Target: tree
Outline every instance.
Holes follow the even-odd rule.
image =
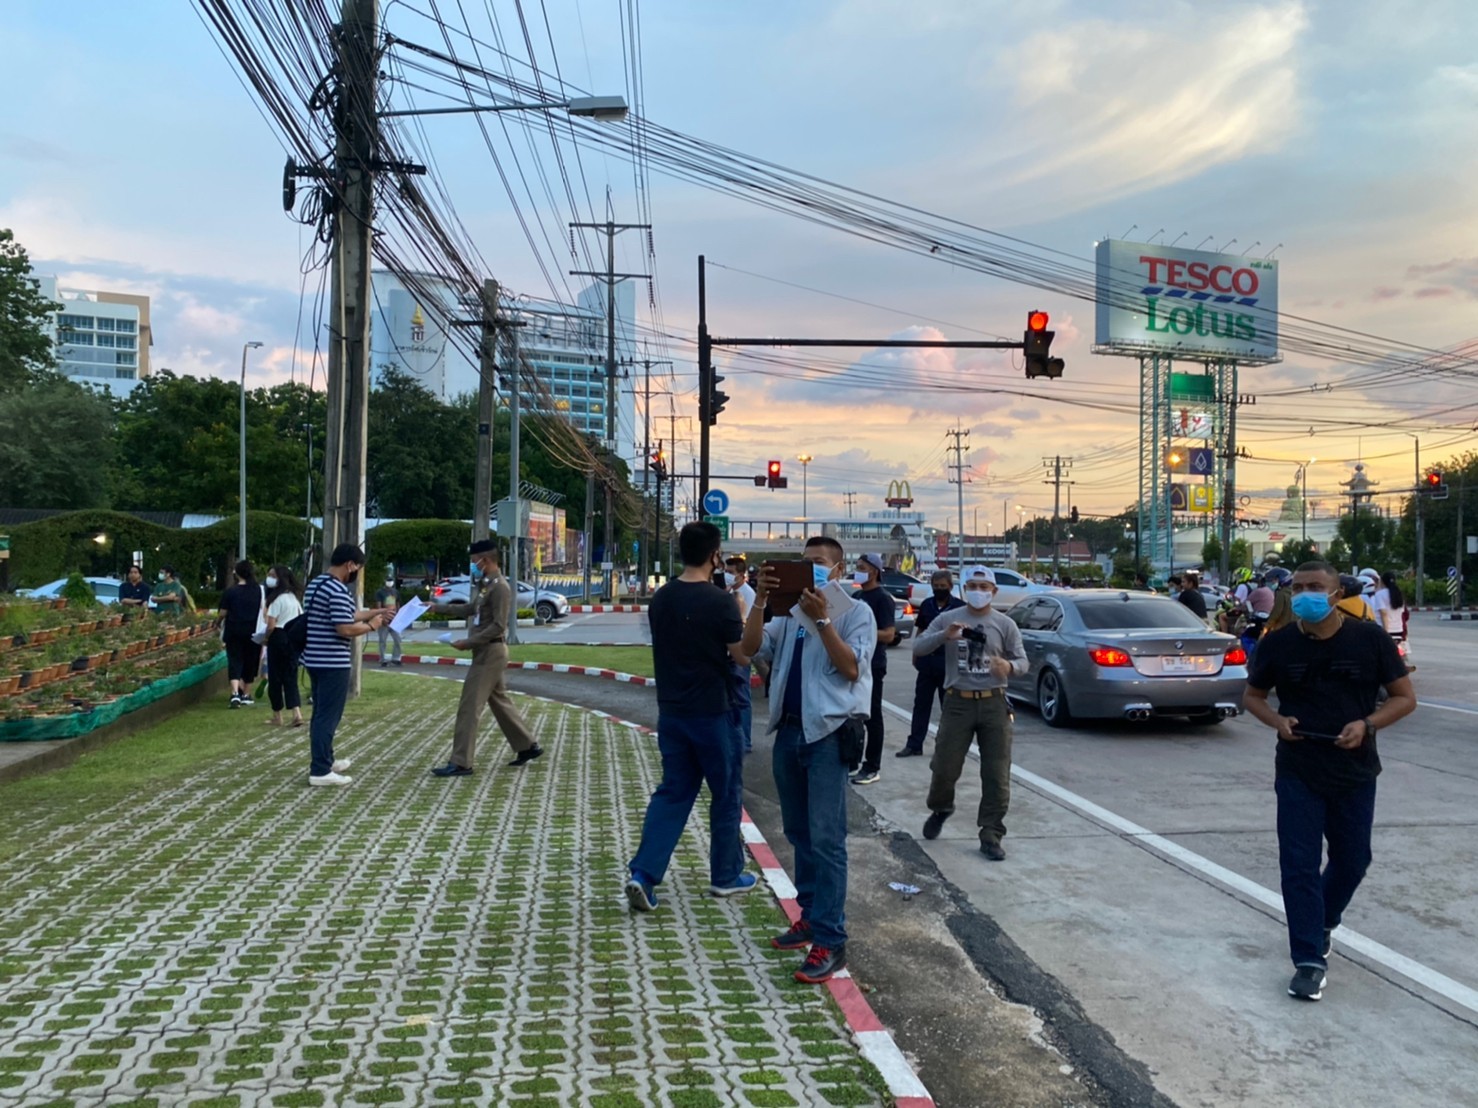
[[[14,238],[10,229],[0,228],[0,393],[15,392],[34,382],[56,366],[50,334],[50,316],[60,306],[42,297],[26,251]]]
[[[1200,555],[1202,566],[1210,570],[1220,566],[1222,548],[1219,536],[1211,534],[1203,544]]]
[[[1229,548],[1229,569],[1234,569],[1242,567],[1251,567],[1251,551],[1247,540],[1238,538],[1233,540]]]
[[[1283,566],[1291,570],[1296,569],[1298,565],[1323,558],[1317,547],[1317,543],[1313,540],[1290,540],[1284,542],[1280,554],[1280,561]]]
[[[108,399],[59,376],[50,373],[23,390],[0,395],[0,489],[5,490],[5,507],[75,510],[108,505],[114,448],[112,435],[113,417]]]
[[[1374,565],[1385,566],[1392,560],[1391,545],[1396,533],[1396,522],[1387,519],[1370,506],[1362,506],[1356,511],[1342,516],[1337,525],[1337,532],[1350,552],[1350,556],[1362,566]]]
[[[463,519],[472,517],[472,495],[477,453],[476,399],[460,397],[448,406],[407,373],[384,367],[379,384],[370,396],[367,477],[367,495],[380,517],[396,519]],[[503,469],[494,468],[493,489],[505,487],[495,475],[507,472],[506,453]]]

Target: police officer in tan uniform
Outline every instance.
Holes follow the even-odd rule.
[[[523,766],[544,753],[509,698],[504,679],[509,657],[505,633],[512,613],[512,592],[508,581],[501,573],[496,546],[491,540],[479,540],[469,547],[475,577],[482,577],[480,589],[465,610],[468,614],[468,636],[451,644],[458,649],[473,651],[472,663],[464,682],[454,728],[454,741],[450,762],[431,770],[438,778],[472,775],[474,753],[483,703],[487,704],[515,754],[511,766]]]

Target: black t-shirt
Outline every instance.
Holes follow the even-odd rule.
[[[225,590],[221,598],[219,607],[225,614],[224,619],[225,629],[229,632],[249,635],[255,633],[264,595],[258,585],[236,584]]]
[[[1199,617],[1203,619],[1207,618],[1207,609],[1204,595],[1195,589],[1186,589],[1179,594],[1177,598],[1180,602]]]
[[[153,593],[150,586],[142,581],[136,584],[124,580],[119,586],[119,600],[138,600],[147,603]]]
[[[1276,690],[1278,712],[1298,719],[1296,730],[1336,736],[1348,723],[1368,717],[1375,709],[1380,688],[1406,675],[1406,668],[1391,637],[1377,624],[1345,617],[1339,631],[1324,641],[1305,635],[1295,622],[1263,636],[1254,655],[1247,684],[1258,689]],[[1294,772],[1316,791],[1339,792],[1373,781],[1382,768],[1374,739],[1351,750],[1340,749],[1327,741],[1308,739],[1291,742],[1278,740],[1275,766],[1281,772]]]
[[[654,595],[648,610],[660,712],[681,717],[717,715],[730,711],[734,681],[727,646],[741,640],[743,629],[736,600],[730,594],[708,582],[687,582],[675,579],[662,586]]]
[[[895,627],[895,598],[882,587],[867,590],[858,590],[855,594],[856,599],[866,604],[872,609],[875,620],[880,631]],[[871,670],[874,674],[886,674],[887,664],[887,651],[880,642],[872,657]]]

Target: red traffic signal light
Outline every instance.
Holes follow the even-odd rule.
[[[1030,378],[1043,377],[1056,378],[1061,377],[1064,367],[1063,359],[1050,357],[1050,347],[1056,333],[1047,329],[1049,321],[1048,313],[1040,310],[1028,312],[1027,327],[1024,333],[1022,347],[1024,354],[1026,376]]]
[[[1442,484],[1442,477],[1440,473],[1436,471],[1431,471],[1426,474],[1425,479],[1426,485],[1430,488],[1436,488]]]
[[[1027,329],[1032,332],[1041,332],[1046,330],[1049,322],[1049,318],[1048,313],[1038,310],[1029,312],[1027,322]]]
[[[788,487],[788,479],[782,476],[782,463],[778,460],[769,460],[767,467],[767,486],[772,489]]]
[[[1439,469],[1434,469],[1426,472],[1423,478],[1423,485],[1418,489],[1420,493],[1434,500],[1446,499],[1449,495],[1444,473]]]

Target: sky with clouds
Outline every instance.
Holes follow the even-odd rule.
[[[1366,334],[1444,349],[1478,340],[1478,218],[1470,201],[1478,154],[1478,5],[1452,0],[1412,7],[1367,0],[1042,1],[866,0],[728,6],[649,0],[639,6],[646,117],[675,130],[1088,261],[1101,237],[1173,240],[1278,256],[1283,311]],[[841,515],[850,489],[860,510],[880,507],[890,479],[906,478],[936,526],[953,520],[956,491],[946,482],[946,429],[969,428],[967,527],[995,531],[1017,506],[1050,507],[1042,457],[1073,456],[1071,501],[1085,512],[1117,512],[1136,496],[1136,365],[1089,353],[1094,323],[1089,305],[879,246],[656,174],[651,195],[661,320],[688,335],[696,325],[695,256],[709,257],[709,323],[716,334],[974,338],[1018,334],[1028,308],[1049,310],[1068,371],[1060,381],[1000,385],[1021,370],[1011,351],[784,351],[816,372],[810,381],[768,375],[751,359],[725,359],[729,405],[713,438],[717,473],[761,472],[768,457],[785,458],[792,488],[781,494],[732,485],[735,517],[799,516],[798,452],[808,452],[809,514]],[[305,373],[318,273],[300,270],[312,235],[280,210],[282,148],[189,2],[67,5],[9,0],[0,9],[5,117],[0,122],[0,220],[63,285],[148,293],[154,300],[155,366],[235,377],[243,340],[266,342],[251,372],[263,384]],[[1390,419],[1415,418],[1427,462],[1471,448],[1478,401],[1466,383],[1418,381],[1371,389],[1342,383],[1361,366],[1296,357],[1242,374],[1242,392],[1310,389],[1260,402],[1247,422],[1239,483],[1264,510],[1310,456],[1310,496],[1328,501],[1359,455],[1388,487],[1410,481],[1413,441]],[[550,292],[470,119],[450,116],[425,125],[457,212],[505,287],[537,296]],[[545,0],[548,30],[535,49],[574,83],[600,93],[627,86],[617,0]],[[615,219],[636,219],[631,172],[621,160],[586,154],[582,168],[597,198],[609,188]],[[397,0],[383,8],[386,29],[426,42],[428,0]],[[692,364],[679,364],[654,413],[694,414]],[[488,35],[490,11],[511,43],[518,27],[512,2],[492,0],[473,13],[473,33]],[[981,387],[964,393],[887,385],[888,372]],[[568,211],[525,209],[560,243]],[[1324,416],[1368,425],[1308,435],[1310,418]],[[685,468],[690,421],[678,420],[677,466]],[[617,268],[650,265],[631,241]],[[1062,397],[1110,401],[1104,410],[1059,403]],[[554,252],[543,260],[554,272],[577,267]]]

